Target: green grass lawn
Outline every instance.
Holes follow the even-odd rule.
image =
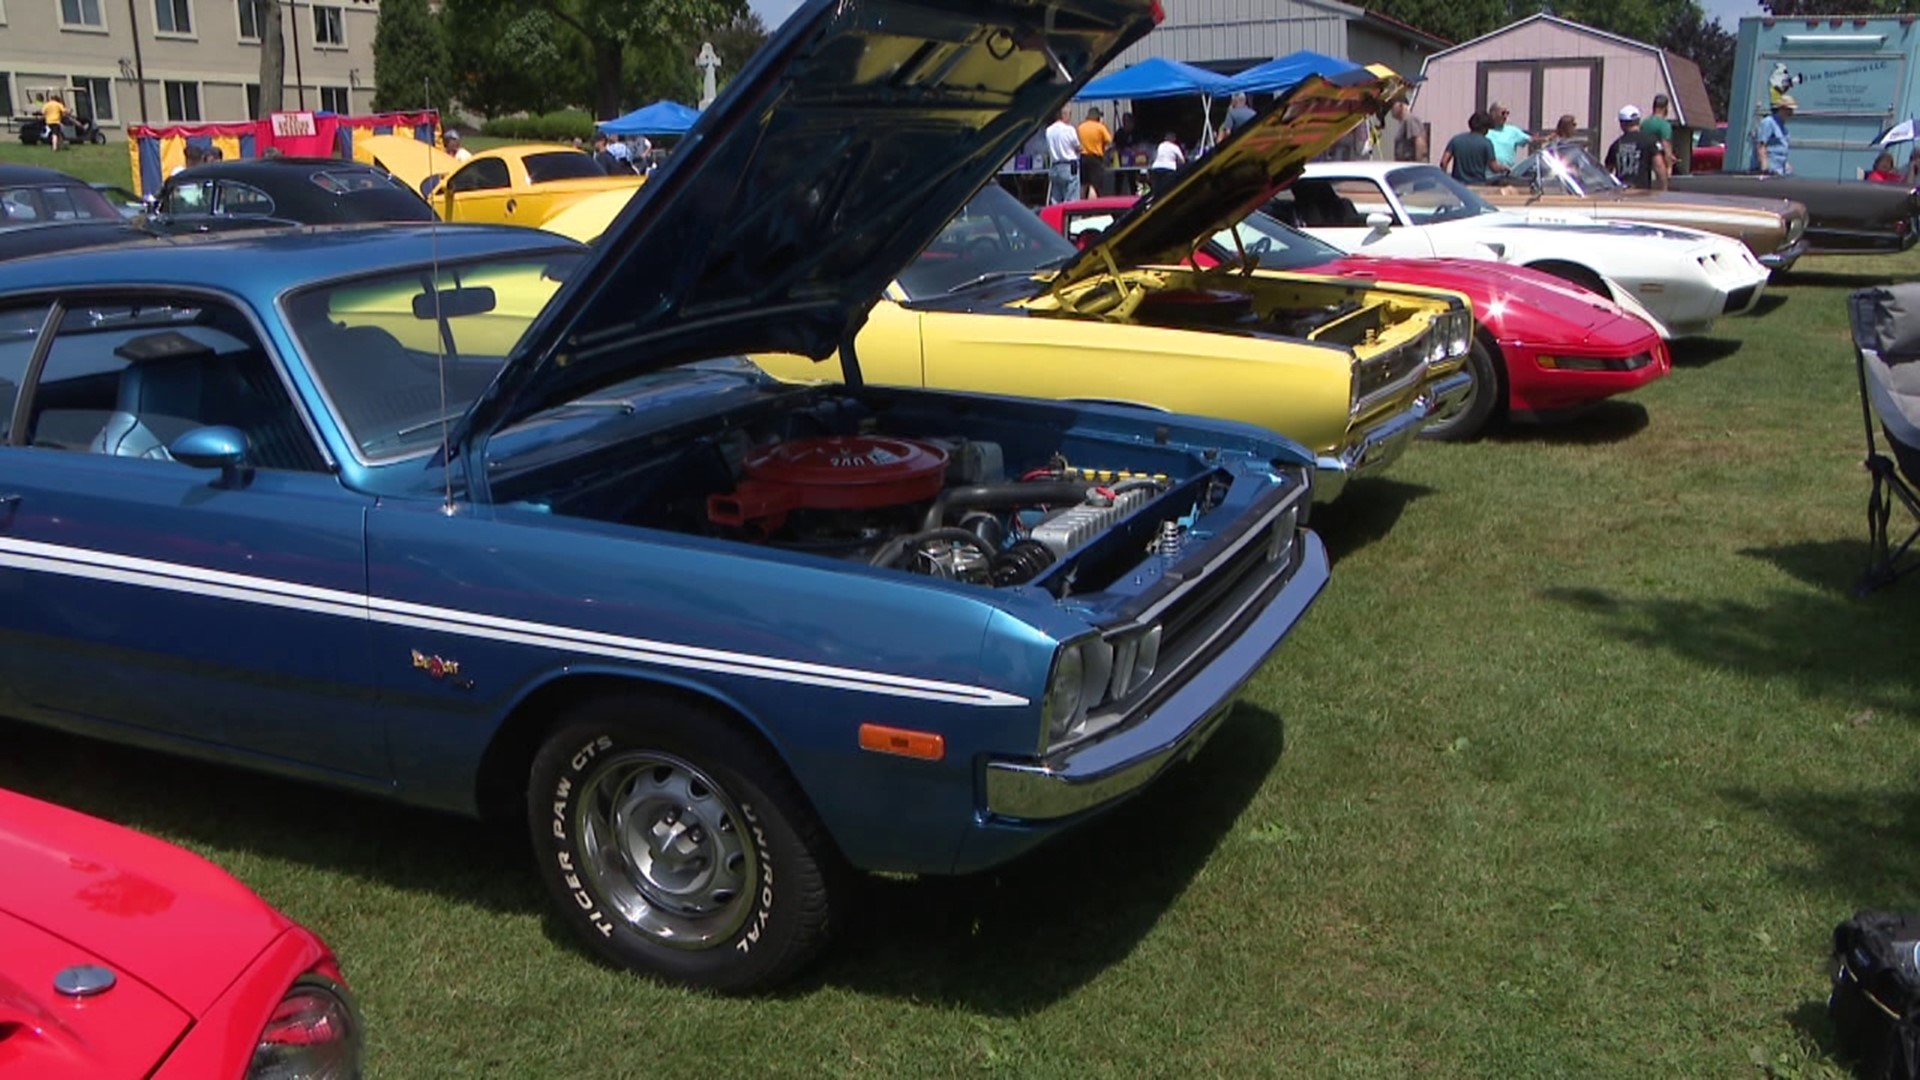
[[[968,880],[873,879],[835,950],[796,984],[771,998],[721,999],[664,988],[594,963],[546,915],[517,836],[474,824],[9,725],[0,783],[152,831],[213,858],[336,946],[367,1012],[375,1077],[688,1077],[846,1075],[1453,1077],[1834,1076],[1823,1009],[1828,932],[1858,907],[1920,908],[1920,580],[1860,602],[1847,593],[1865,558],[1860,422],[1843,302],[1849,288],[1920,274],[1918,252],[1895,258],[1812,260],[1772,289],[1761,314],[1724,322],[1720,339],[1685,346],[1670,378],[1565,426],[1516,430],[1466,447],[1419,445],[1386,479],[1359,483],[1315,520],[1337,557],[1332,585],[1204,754],[1131,804],[1009,868]],[[78,173],[95,150],[59,159]]]

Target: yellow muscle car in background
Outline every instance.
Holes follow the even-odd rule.
[[[540,227],[577,200],[600,192],[638,190],[645,178],[635,175],[607,176],[589,153],[559,144],[517,144],[476,152],[464,164],[407,136],[378,136],[364,139],[377,164],[424,196],[443,220]]]
[[[1472,334],[1471,308],[1458,294],[1342,278],[1254,270],[1256,251],[1237,264],[1201,269],[1185,262],[1198,246],[1225,232],[1297,175],[1302,166],[1405,88],[1398,76],[1377,68],[1334,79],[1311,78],[1286,94],[1141,209],[1117,222],[1098,242],[1082,251],[998,187],[987,187],[891,287],[853,343],[864,375],[870,382],[1106,402],[1236,419],[1281,432],[1317,454],[1316,498],[1332,498],[1351,477],[1381,470],[1397,457],[1425,422],[1461,407],[1471,382],[1464,369]],[[777,377],[804,380],[836,375],[840,368],[793,356],[757,356],[754,361]]]

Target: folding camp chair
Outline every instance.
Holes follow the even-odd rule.
[[[1914,487],[1920,483],[1920,283],[1858,290],[1848,298],[1867,445],[1866,467],[1873,479],[1868,508],[1871,565],[1855,587],[1855,595],[1864,595],[1890,583],[1920,562],[1906,558],[1920,535],[1920,498]],[[1897,546],[1892,541],[1891,522],[1897,502],[1914,522]],[[1876,418],[1892,457],[1880,453],[1876,437]]]

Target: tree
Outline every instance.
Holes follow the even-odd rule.
[[[1482,35],[1538,10],[1538,5],[1507,0],[1366,0],[1365,6],[1456,43]]]
[[[689,28],[724,25],[745,9],[745,0],[538,0],[536,1],[589,50],[592,85],[592,106],[596,116],[603,119],[618,115],[626,95],[622,93],[627,54],[634,49],[648,50],[683,41]]]
[[[1680,18],[1657,43],[1663,48],[1695,62],[1700,68],[1717,118],[1727,118],[1737,40],[1717,19],[1706,20],[1697,7]]]
[[[260,39],[260,51],[258,113],[255,119],[263,119],[273,112],[280,111],[284,104],[285,66],[284,35],[280,6],[277,0],[254,0],[254,11]]]
[[[383,0],[373,43],[376,88],[373,105],[376,111],[396,111],[425,108],[446,112],[452,93],[449,56],[440,21],[431,17],[425,0]]]
[[[585,100],[591,91],[585,48],[544,8],[495,0],[443,0],[442,16],[453,75],[453,92],[463,106],[489,117],[522,111],[533,113],[551,112],[569,102]]]

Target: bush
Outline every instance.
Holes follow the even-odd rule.
[[[576,137],[590,140],[594,130],[594,121],[590,114],[577,110],[562,110],[541,115],[499,118],[487,121],[481,131],[485,136],[508,139],[567,142]]]

